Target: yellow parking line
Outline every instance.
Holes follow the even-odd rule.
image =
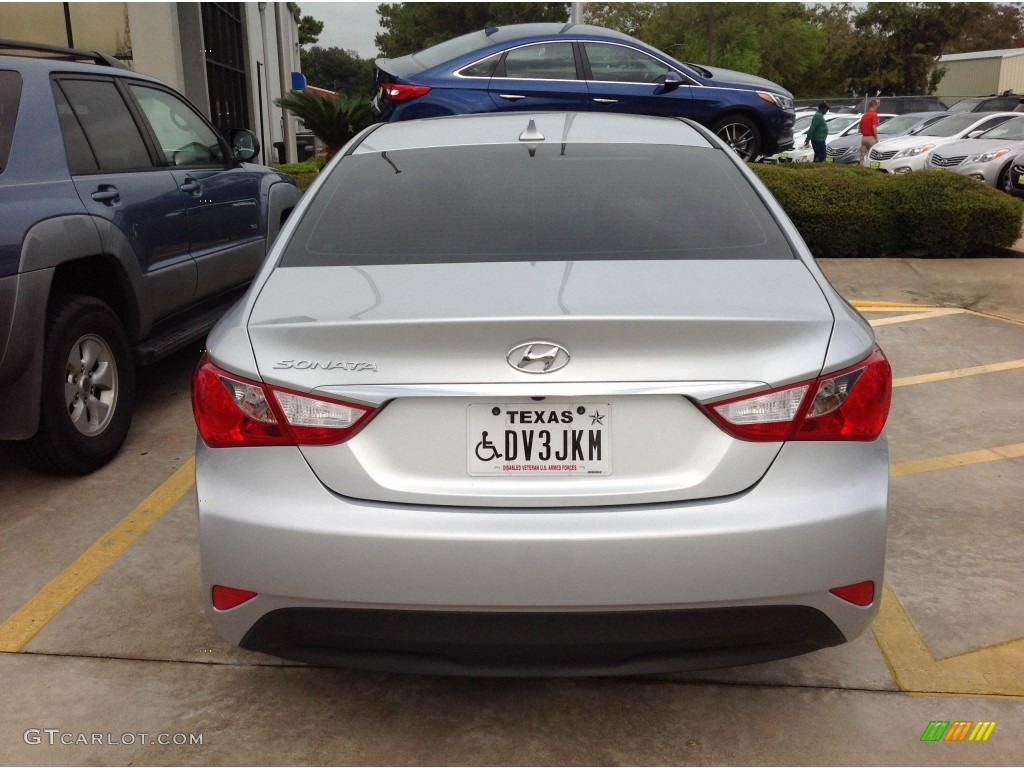
[[[942,659],[936,659],[927,646],[887,581],[883,584],[880,610],[871,628],[886,663],[897,685],[906,692],[915,693],[961,696],[967,695],[1024,696],[1024,638]]]
[[[903,309],[915,309],[919,310],[930,309],[941,309],[944,307],[939,307],[932,305],[927,305],[911,304],[903,302],[869,301],[861,300],[854,300],[849,303],[860,311],[891,311]]]
[[[16,652],[22,649],[67,605],[108,567],[182,496],[194,485],[195,458],[191,458],[130,513],[101,537],[10,617],[0,625],[0,651]]]
[[[948,315],[965,313],[965,310],[958,308],[947,308],[945,309],[933,309],[923,312],[906,315],[901,315],[893,317],[887,317],[869,321],[869,323],[872,327],[876,327],[939,317]]]
[[[915,474],[932,471],[1000,460],[1024,457],[1024,443],[1019,443],[993,448],[961,453],[896,463],[890,465],[890,476],[895,478]]]
[[[1024,368],[1024,359],[1018,359],[1004,362],[946,371],[894,379],[893,388],[966,377],[983,374]]]

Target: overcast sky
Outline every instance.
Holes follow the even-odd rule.
[[[378,17],[376,10],[380,0],[372,0],[368,2],[318,2],[314,0],[299,0],[303,15],[310,15],[325,23],[317,44],[324,48],[336,47],[348,50],[354,50],[362,58],[375,58],[379,55],[373,38],[379,32]]]

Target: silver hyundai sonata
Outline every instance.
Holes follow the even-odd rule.
[[[312,663],[397,671],[498,675],[637,674],[767,661],[842,643],[862,633],[878,610],[885,553],[888,475],[886,424],[892,374],[868,324],[831,288],[784,212],[746,166],[713,134],[692,121],[610,114],[513,112],[393,123],[369,127],[329,164],[289,219],[247,295],[214,329],[193,381],[203,577],[207,614],[225,638],[245,648]]]

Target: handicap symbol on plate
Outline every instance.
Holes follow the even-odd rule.
[[[476,445],[475,452],[478,459],[485,462],[500,458],[502,455],[497,449],[494,443],[488,439],[488,431],[482,431],[482,440]]]

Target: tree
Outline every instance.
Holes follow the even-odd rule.
[[[327,97],[303,91],[293,91],[276,100],[274,104],[287,110],[300,119],[311,132],[325,144],[328,159],[338,152],[346,142],[359,131],[371,124],[373,119],[369,100],[362,97],[350,97],[342,95],[337,97]]]
[[[358,95],[372,96],[375,87],[374,74],[374,65],[371,60],[360,58],[356,52],[333,47],[326,49],[314,45],[312,49],[301,51],[302,71],[310,85],[354,96]]]
[[[824,46],[824,33],[815,25],[813,12],[801,3],[723,3],[696,2],[692,3],[611,3],[586,7],[588,22],[626,32],[684,62],[688,61],[744,71],[771,79],[794,91],[798,90],[820,70]],[[709,52],[709,36],[712,44]]]
[[[805,97],[821,97],[843,95],[851,95],[850,75],[863,65],[863,61],[859,60],[862,48],[858,33],[854,25],[856,10],[849,2],[815,6],[812,12],[813,25],[821,31],[823,38],[822,48],[823,54],[822,65],[808,75],[800,92]]]
[[[853,88],[862,93],[905,94],[933,93],[942,74],[935,66],[935,62],[953,39],[959,35],[968,15],[965,3],[922,2],[918,3],[870,3],[857,13],[854,24],[860,35],[863,48],[857,55],[862,64],[850,80]]]
[[[296,18],[299,18],[298,34],[300,47],[307,45],[314,45],[318,40],[318,38],[324,27],[324,23],[309,15],[302,16],[300,7],[297,3],[289,2],[286,5]]]
[[[962,23],[958,35],[948,42],[943,50],[943,54],[1005,49],[1024,47],[1024,3],[1002,3],[980,2],[978,3],[957,3],[964,6]]]
[[[403,56],[455,37],[490,26],[538,22],[566,22],[569,15],[569,4],[564,2],[467,2],[450,2],[412,3],[383,3],[377,7],[380,23],[384,31],[376,36],[375,42],[384,57],[391,58]]]
[[[613,3],[586,3],[585,8],[585,19],[586,23],[616,30],[635,37],[641,38],[644,27],[657,15],[665,12],[666,3],[660,2],[615,2]]]
[[[323,32],[324,22],[318,20],[309,14],[301,18],[298,31],[299,35],[299,46],[314,45],[318,42],[319,35]]]

